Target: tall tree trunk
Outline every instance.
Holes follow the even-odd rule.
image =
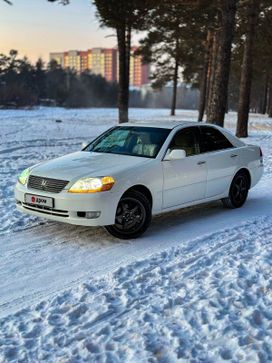
[[[208,90],[207,103],[206,110],[207,118],[210,113],[211,107],[211,101],[213,92],[215,76],[215,72],[217,61],[218,50],[219,46],[218,41],[218,36],[216,32],[213,35],[212,42],[212,46],[210,58],[209,62],[208,79]]]
[[[178,76],[179,65],[178,52],[178,39],[176,42],[176,48],[175,65],[173,79],[173,93],[172,98],[171,111],[170,115],[173,116],[175,115],[176,107],[177,94]]]
[[[267,105],[268,91],[269,79],[267,71],[266,70],[265,74],[264,89],[263,98],[261,106],[261,112],[262,114],[266,114],[267,110]]]
[[[260,0],[251,0],[248,6],[247,16],[248,20],[246,36],[244,46],[243,59],[241,72],[240,89],[239,93],[238,114],[238,118],[236,132],[236,137],[248,137],[248,121],[250,106],[251,85],[252,81],[253,52],[254,42],[255,38],[258,19],[260,8]]]
[[[212,123],[222,126],[224,125],[224,118],[225,114],[230,70],[231,56],[231,50],[235,27],[235,19],[238,0],[221,0],[221,11],[220,28],[218,34],[218,38],[219,46],[215,72],[215,78],[212,95],[211,96],[211,103],[209,113],[207,116],[207,120]]]
[[[207,35],[205,46],[205,54],[204,63],[200,88],[199,110],[198,121],[202,121],[203,119],[204,114],[206,105],[207,95],[208,76],[209,62],[211,49],[212,41],[212,34],[210,30],[208,30]]]
[[[119,123],[129,122],[128,121],[129,94],[129,82],[130,62],[131,40],[131,30],[124,26],[117,29],[117,36],[119,56],[119,80],[118,99],[119,119]]]

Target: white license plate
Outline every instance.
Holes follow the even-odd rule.
[[[53,208],[54,204],[54,200],[53,198],[36,195],[29,194],[25,194],[25,202],[30,204],[42,206]]]

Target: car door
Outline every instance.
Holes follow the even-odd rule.
[[[186,151],[186,157],[179,160],[167,160],[167,156],[162,162],[164,183],[163,184],[163,209],[171,208],[180,205],[203,199],[205,196],[206,190],[207,166],[205,156],[200,154],[200,134],[198,126],[192,127],[184,128],[176,132],[169,145],[168,152],[174,149],[182,149]]]
[[[201,154],[207,162],[208,173],[207,178],[206,198],[211,198],[224,193],[228,188],[233,177],[236,169],[237,162],[239,158],[239,154],[235,152],[235,148],[227,138],[217,128],[210,126],[206,126],[202,125],[200,129],[201,138],[200,147]]]

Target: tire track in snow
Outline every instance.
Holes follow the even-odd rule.
[[[19,306],[26,306],[40,298],[57,293],[65,287],[73,285],[89,276],[98,276],[113,270],[132,261],[148,256],[172,246],[186,245],[191,240],[200,235],[210,234],[210,225],[217,230],[224,229],[228,225],[237,223],[238,217],[241,223],[251,218],[255,218],[258,210],[260,215],[266,215],[272,212],[272,207],[268,204],[261,211],[260,207],[267,199],[265,194],[260,198],[264,191],[259,191],[258,197],[249,201],[243,209],[231,211],[223,209],[220,203],[198,206],[156,217],[146,235],[136,241],[121,242],[108,235],[102,228],[92,228],[75,226],[52,222],[48,222],[39,226],[7,235],[0,236],[0,248],[3,252],[0,256],[0,288],[2,292],[0,296],[0,315],[4,315],[11,311],[16,311]]]
[[[49,362],[64,361],[95,361],[158,362],[192,361],[197,362],[221,362],[228,360],[235,362],[272,361],[271,334],[272,313],[270,309],[272,302],[272,221],[270,216],[249,221],[236,228],[227,229],[193,240],[186,244],[162,252],[120,268],[112,274],[105,277],[87,281],[78,288],[60,293],[52,299],[41,302],[37,305],[23,310],[0,321],[0,357],[11,362],[17,362],[19,358],[27,362],[45,361]]]

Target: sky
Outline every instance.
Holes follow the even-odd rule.
[[[50,52],[70,50],[85,50],[94,47],[109,47],[116,46],[116,38],[112,29],[101,29],[99,22],[95,15],[95,7],[90,0],[71,0],[70,5],[64,6],[57,3],[52,3],[45,0],[11,0],[14,4],[11,6],[0,0],[0,53],[7,53],[11,49],[18,49],[20,57],[26,55],[33,62],[41,57],[48,62]]]

